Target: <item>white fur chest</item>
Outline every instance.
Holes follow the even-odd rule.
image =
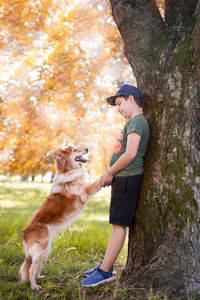
[[[82,199],[82,195],[84,198],[84,194],[85,188],[89,182],[89,176],[87,172],[85,170],[81,169],[75,169],[77,170],[73,170],[66,173],[56,174],[54,180],[52,188],[51,193],[66,193],[70,195],[74,194],[80,196]]]

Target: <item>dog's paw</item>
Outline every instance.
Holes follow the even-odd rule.
[[[35,286],[31,286],[31,287],[33,290],[42,291],[42,289],[40,285],[33,285]]]
[[[40,279],[45,277],[45,275],[37,275],[37,279]]]
[[[100,190],[102,186],[102,177],[101,177],[97,179],[97,189]]]

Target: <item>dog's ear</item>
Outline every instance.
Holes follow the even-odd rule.
[[[62,150],[66,152],[69,154],[71,154],[73,151],[74,147],[70,145],[70,146],[67,147]]]
[[[53,159],[55,159],[57,156],[62,150],[61,148],[58,148],[49,152],[49,156]]]
[[[70,154],[72,153],[73,149],[72,147],[67,147],[69,148],[63,149],[59,148],[51,151],[49,154],[50,157],[53,158],[56,164],[56,167],[57,171],[64,172],[70,169],[71,167],[71,163]]]

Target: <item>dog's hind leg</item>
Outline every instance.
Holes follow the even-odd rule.
[[[36,282],[36,278],[40,273],[41,268],[44,261],[48,256],[50,251],[50,243],[48,239],[46,240],[41,242],[40,244],[36,244],[32,246],[32,249],[34,249],[34,251],[32,251],[32,262],[31,266],[29,270],[29,279],[31,284],[31,288],[34,290],[41,290],[41,288]]]
[[[44,278],[45,276],[44,275],[40,275],[40,274],[42,267],[42,263],[41,263],[37,271],[36,275],[36,279]]]
[[[35,280],[37,272],[38,272],[41,267],[42,262],[43,262],[46,257],[46,254],[45,256],[41,254],[41,255],[37,257],[37,258],[33,260],[31,266],[29,270],[29,279],[31,284],[31,288],[34,290],[42,290],[41,287],[42,286],[37,285],[36,280]]]
[[[22,281],[28,281],[29,279],[29,270],[31,266],[32,260],[32,259],[28,257],[26,257],[19,271],[19,274]]]

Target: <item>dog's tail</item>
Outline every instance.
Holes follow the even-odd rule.
[[[29,279],[29,270],[31,266],[32,262],[32,259],[27,257],[26,257],[19,271],[20,279],[23,281],[28,281]]]

